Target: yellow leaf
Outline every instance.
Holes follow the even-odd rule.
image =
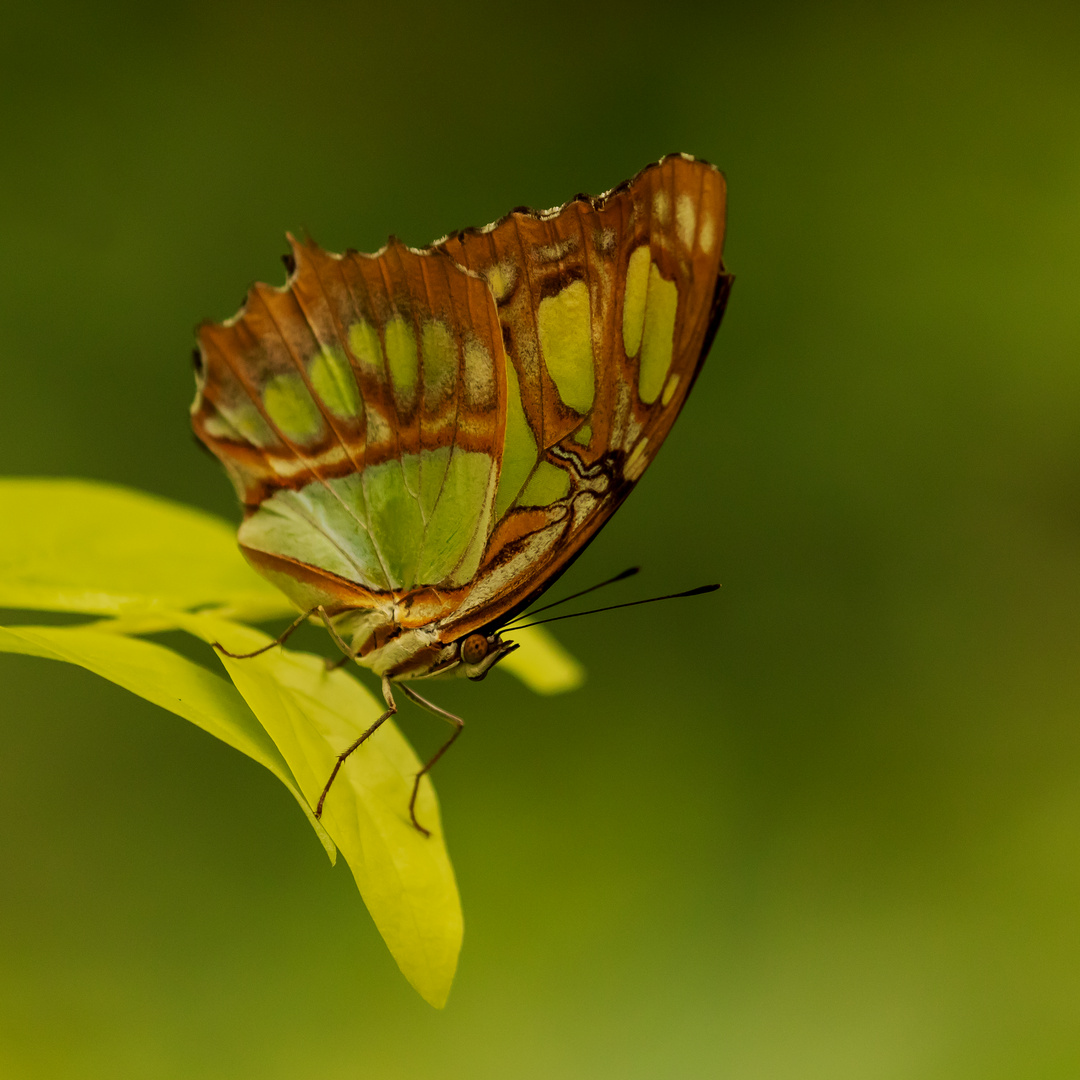
[[[415,775],[422,765],[392,721],[388,721],[346,761],[329,794],[321,820],[348,863],[371,916],[407,980],[435,1007],[444,1006],[456,968],[463,930],[460,902],[442,831],[434,789],[425,776],[420,787],[416,815],[432,836],[424,837],[411,823],[408,807]],[[311,805],[315,806],[337,758],[383,712],[383,706],[344,670],[327,671],[323,658],[277,647],[259,656],[243,660],[220,656],[234,683],[278,747]],[[273,639],[252,628],[207,615],[175,615],[176,624],[209,642],[218,641],[232,652],[253,651]]]
[[[118,486],[72,479],[8,479],[0,479],[0,506],[11,527],[0,530],[0,607],[105,614],[156,608],[188,609],[203,606],[222,607],[236,618],[259,621],[293,613],[293,607],[282,594],[248,567],[237,549],[235,526],[198,510]]]

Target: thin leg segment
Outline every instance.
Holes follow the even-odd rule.
[[[356,660],[356,653],[341,637],[332,623],[324,607],[320,605],[316,610],[320,616],[331,638],[343,653],[342,657],[335,661],[326,660],[325,664],[327,672],[335,670],[352,660]]]
[[[409,805],[410,816],[414,827],[426,836],[430,836],[430,831],[421,825],[416,818],[415,805],[421,780],[442,757],[463,731],[464,721],[460,718],[426,700],[403,682],[401,688],[409,698],[428,711],[454,725],[455,729],[450,737],[428,761],[416,775]]]
[[[329,778],[320,796],[315,812],[316,819],[321,817],[326,798],[341,768],[347,759],[388,719],[397,712],[397,707],[393,697],[389,680],[384,677],[382,683],[383,694],[388,708],[358,739],[339,755]]]
[[[346,659],[356,659],[356,653],[342,638],[334,626],[323,605],[319,605],[314,611],[319,614],[330,636],[333,641],[343,653]]]
[[[211,642],[212,647],[224,655],[236,659],[243,659],[252,658],[283,644],[304,621],[321,609],[313,609],[300,614],[297,618],[279,637],[272,642],[254,651],[243,654],[236,654],[226,649],[218,642]]]

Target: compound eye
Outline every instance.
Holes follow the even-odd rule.
[[[485,636],[479,633],[468,636],[463,642],[460,655],[463,661],[470,666],[478,664],[486,657],[488,650],[488,642]]]

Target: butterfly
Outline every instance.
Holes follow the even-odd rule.
[[[726,200],[725,178],[714,166],[684,154],[669,155],[602,196],[581,195],[553,210],[517,209],[488,226],[460,230],[418,250],[391,238],[377,254],[333,254],[291,237],[284,287],[255,284],[235,317],[199,327],[192,427],[229,473],[244,509],[238,544],[251,565],[285,593],[306,618],[320,616],[345,656],[380,675],[387,712],[340,755],[316,812],[347,756],[396,711],[393,687],[455,725],[454,733],[417,776],[416,785],[460,733],[463,721],[421,697],[409,683],[451,673],[479,680],[516,646],[499,633],[565,571],[629,494],[657,452],[686,400],[717,330],[733,282],[722,261]]]

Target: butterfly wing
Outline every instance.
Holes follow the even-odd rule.
[[[583,549],[628,494],[658,450],[685,401],[715,335],[732,283],[721,262],[726,203],[723,175],[712,166],[683,155],[671,155],[605,196],[580,196],[555,212],[515,211],[492,227],[453,234],[435,246],[487,280],[495,298],[510,366],[507,379],[506,442],[496,504],[496,525],[474,587],[448,622],[453,637],[506,618],[536,597]]]
[[[233,320],[200,327],[193,423],[196,433],[226,466],[246,511],[238,539],[247,558],[304,610],[323,604],[331,614],[374,612],[365,648],[380,646],[408,627],[424,627],[445,643],[504,618],[550,584],[591,539],[639,479],[683,405],[718,324],[730,283],[721,262],[725,204],[723,178],[712,166],[675,154],[602,197],[580,196],[558,211],[516,211],[489,227],[457,233],[420,252],[393,241],[377,255],[335,255],[292,241],[291,274],[283,289],[256,284]]]

